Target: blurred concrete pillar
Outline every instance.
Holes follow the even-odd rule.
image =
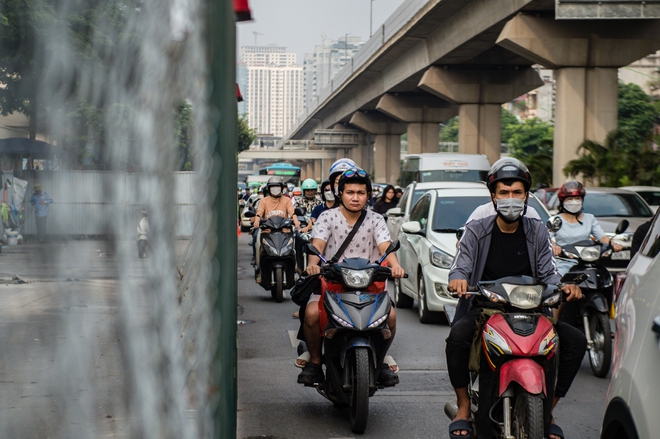
[[[547,67],[556,69],[556,95],[553,170],[553,183],[556,187],[565,181],[563,169],[569,161],[577,157],[577,149],[584,140],[603,142],[608,133],[617,128],[618,89],[617,69],[660,49],[660,22],[656,20],[618,20],[615,25],[606,20],[562,21],[519,14],[507,23],[496,42],[510,51]]]

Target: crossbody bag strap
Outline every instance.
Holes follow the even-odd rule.
[[[366,217],[367,211],[363,210],[361,214],[350,233],[348,235],[345,240],[340,247],[337,252],[329,262],[333,264],[337,263],[340,257],[341,257],[363,222],[365,217]]]

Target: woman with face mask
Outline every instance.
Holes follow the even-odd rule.
[[[574,180],[570,180],[563,184],[558,191],[559,207],[559,216],[562,220],[562,226],[558,231],[551,234],[554,255],[557,256],[561,254],[562,246],[589,239],[592,235],[600,242],[606,244],[612,244],[613,251],[622,251],[622,246],[618,244],[612,243],[610,238],[605,233],[595,217],[591,214],[583,212],[583,202],[586,195],[586,191],[581,183]],[[562,276],[574,265],[578,262],[562,258],[557,260],[557,269]]]

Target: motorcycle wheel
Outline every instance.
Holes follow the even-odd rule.
[[[514,438],[519,439],[544,439],[544,433],[543,398],[539,395],[533,395],[520,388],[516,394],[512,420],[512,433]]]
[[[394,298],[395,304],[397,308],[410,308],[413,306],[414,300],[413,298],[402,293],[401,288],[400,279],[396,279],[392,282],[394,282]]]
[[[590,332],[593,342],[593,348],[588,351],[590,364],[593,374],[597,377],[606,377],[610,369],[612,357],[612,343],[609,317],[606,313],[594,312],[589,317],[589,322]]]
[[[276,267],[274,273],[275,285],[272,286],[271,292],[273,297],[277,303],[281,303],[283,300],[283,273],[281,267]]]
[[[369,353],[366,347],[356,347],[355,352],[354,372],[349,410],[350,414],[351,431],[357,434],[361,434],[365,431],[367,424],[369,401],[369,392],[370,374]]]

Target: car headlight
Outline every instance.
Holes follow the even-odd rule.
[[[450,269],[453,262],[454,257],[447,253],[435,247],[431,247],[429,250],[429,258],[431,263],[435,266],[445,269]]]
[[[509,297],[509,302],[514,306],[523,309],[532,309],[539,306],[544,288],[540,285],[519,285],[502,283],[502,287],[506,290]]]
[[[576,245],[576,249],[579,253],[580,257],[583,261],[590,262],[598,260],[600,257],[600,246],[595,246],[577,247]]]
[[[367,287],[370,283],[372,272],[373,274],[373,269],[361,270],[353,270],[345,268],[341,269],[343,275],[344,283],[348,286],[352,288],[363,288]]]
[[[265,239],[263,239],[262,242],[263,247],[268,255],[271,256],[278,256],[277,250]]]

